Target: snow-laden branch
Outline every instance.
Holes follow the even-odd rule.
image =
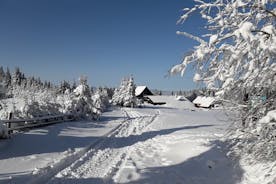
[[[177,31],[176,34],[185,36],[194,40],[202,44],[207,44],[204,40],[198,37],[193,35],[186,32],[183,32]]]
[[[177,32],[178,35],[183,35],[196,41],[200,44],[194,47],[194,51],[191,55],[184,58],[181,64],[176,65],[169,71],[174,74],[185,72],[186,66],[191,63],[195,63],[197,70],[194,79],[197,79],[200,74],[200,81],[204,81],[206,85],[211,87],[223,87],[229,90],[228,86],[233,83],[242,79],[246,88],[249,85],[257,85],[255,81],[261,81],[261,78],[266,78],[258,74],[269,75],[263,71],[268,68],[275,60],[276,46],[276,40],[275,19],[270,19],[266,11],[274,12],[268,8],[272,1],[262,1],[256,0],[252,1],[246,0],[241,0],[225,1],[219,0],[212,2],[205,2],[201,0],[195,0],[196,4],[192,9],[186,9],[187,12],[179,19],[184,22],[191,13],[196,11],[200,13],[202,18],[207,21],[207,28],[210,32],[205,35],[210,38],[208,43],[199,36],[193,35],[186,32]],[[272,62],[261,62],[267,59]],[[217,86],[215,84],[221,84]]]

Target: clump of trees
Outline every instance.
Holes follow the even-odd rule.
[[[265,123],[260,123],[260,120],[276,108],[276,31],[275,27],[276,23],[276,9],[274,0],[234,0],[230,1],[222,0],[209,1],[195,0],[195,6],[191,8],[185,8],[184,13],[177,23],[182,23],[195,13],[199,13],[206,22],[205,26],[207,34],[203,35],[193,35],[184,31],[178,31],[177,34],[186,36],[197,41],[199,43],[193,50],[186,55],[181,63],[171,68],[170,73],[173,74],[179,73],[184,74],[187,65],[194,64],[195,70],[194,81],[205,83],[207,88],[216,91],[216,96],[237,107],[240,113],[240,118],[236,119],[236,123],[233,129],[233,136],[238,136],[243,138],[239,139],[233,138],[236,142],[233,143],[234,147],[237,146],[242,153],[247,153],[255,156],[254,159],[276,160],[276,123],[273,118]]]

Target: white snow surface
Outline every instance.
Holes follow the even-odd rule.
[[[266,116],[265,116],[261,119],[258,121],[261,123],[268,123],[272,121],[276,122],[276,110],[271,110],[273,111],[269,111]]]
[[[192,103],[185,101],[178,101],[174,96],[158,96],[153,100],[168,102],[163,106],[154,106],[148,105],[143,108],[137,109],[125,108],[112,110],[103,114],[99,122],[73,122],[63,123],[15,134],[10,140],[0,140],[0,183],[46,183],[51,184],[62,183],[158,183],[219,184],[228,184],[239,183],[243,178],[243,169],[226,156],[223,144],[220,140],[229,124],[226,115],[220,110],[195,109]],[[247,178],[243,184],[249,184]],[[254,175],[254,172],[248,173]]]

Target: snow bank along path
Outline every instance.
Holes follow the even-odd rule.
[[[30,181],[30,183],[37,183],[46,182],[47,180],[51,180],[47,183],[67,183],[67,178],[99,178],[103,182],[111,181],[112,178],[119,169],[121,165],[131,152],[130,146],[125,146],[132,143],[136,139],[130,136],[140,134],[141,134],[144,129],[153,122],[156,117],[157,117],[158,113],[149,115],[139,113],[139,112],[128,110],[125,113],[127,117],[127,120],[123,122],[117,127],[107,134],[101,139],[94,143],[81,153],[82,156],[77,159],[69,158],[69,160],[76,160],[73,162],[67,162],[68,158],[56,166],[53,166],[50,170],[45,172],[43,171],[41,175]],[[54,172],[56,172],[55,177],[52,177]]]

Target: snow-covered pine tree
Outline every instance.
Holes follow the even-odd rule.
[[[20,86],[23,78],[22,75],[21,71],[20,71],[19,67],[16,67],[14,72],[12,76],[12,83],[13,85],[17,85]]]
[[[0,82],[4,82],[5,80],[5,72],[2,66],[0,66]]]
[[[121,83],[119,88],[115,89],[114,94],[112,98],[112,103],[116,105],[127,107],[136,107],[137,105],[137,99],[135,95],[135,90],[136,86],[135,86],[133,77],[128,77],[130,78],[126,78],[122,79]]]
[[[94,94],[92,95],[93,103],[95,107],[98,111],[100,111],[101,114],[103,112],[108,108],[109,104],[109,99],[108,94],[106,89],[102,88],[98,88]]]
[[[71,90],[71,86],[70,83],[64,80],[60,83],[60,84],[58,92],[64,94],[68,89],[70,91]]]
[[[10,88],[12,83],[12,79],[9,68],[7,68],[5,78],[5,86],[6,88]]]
[[[73,113],[80,118],[91,119],[98,119],[99,116],[101,112],[98,110],[97,109],[94,104],[93,101],[91,93],[90,88],[87,83],[87,78],[83,76],[81,76],[79,80],[81,82],[80,83],[73,92],[73,97],[71,110],[72,112]]]
[[[195,46],[193,52],[186,55],[181,63],[171,68],[170,73],[173,74],[180,73],[183,75],[187,66],[192,63],[196,65],[196,71],[193,80],[205,83],[208,89],[217,90],[216,95],[222,99],[237,106],[241,112],[241,117],[237,127],[242,133],[244,138],[242,141],[242,149],[236,149],[255,155],[255,158],[263,159],[276,160],[276,113],[274,113],[276,106],[276,33],[275,24],[276,26],[276,0],[221,0],[209,1],[195,0],[195,6],[191,8],[184,8],[185,13],[181,17],[178,22],[183,23],[190,16],[194,13],[200,13],[201,17],[207,22],[205,26],[208,34],[202,35],[193,35],[189,33],[178,31],[177,34],[186,36],[197,41],[199,45]],[[269,116],[269,121],[260,121],[260,118]]]

